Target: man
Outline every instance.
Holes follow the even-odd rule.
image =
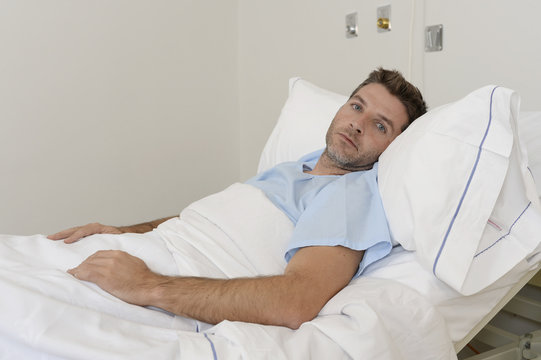
[[[388,236],[373,236],[387,231],[385,218],[381,207],[375,183],[378,158],[391,142],[416,118],[426,112],[426,106],[420,92],[403,78],[399,72],[380,69],[372,73],[352,94],[347,102],[339,109],[328,130],[326,137],[326,147],[322,153],[312,154],[296,163],[286,163],[248,180],[248,184],[258,187],[282,210],[287,214],[296,226],[290,245],[285,254],[288,263],[282,275],[251,278],[221,279],[164,276],[151,271],[141,259],[120,251],[99,251],[68,272],[81,280],[94,282],[104,290],[125,301],[136,305],[157,307],[176,314],[213,324],[226,320],[233,320],[298,328],[301,324],[314,318],[330,298],[343,288],[370,263],[386,255],[391,250]],[[91,234],[102,233],[148,232],[170,218],[166,218],[147,223],[125,227],[114,227],[95,223],[66,230],[48,237],[53,240],[63,239],[69,244]],[[356,192],[366,193],[365,201],[352,205],[348,199]],[[342,213],[343,207],[358,215],[353,222],[347,212],[342,219],[325,219]],[[346,235],[333,236],[338,233]]]

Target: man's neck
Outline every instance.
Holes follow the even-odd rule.
[[[362,168],[356,169],[348,169],[341,167],[334,162],[328,155],[325,149],[314,167],[311,171],[307,171],[305,172],[314,175],[338,175],[338,176],[347,174],[351,172],[369,170],[373,166],[367,166]]]
[[[342,175],[352,172],[341,168],[335,165],[326,154],[326,151],[324,151],[318,160],[316,164],[312,170],[307,172],[308,173],[314,175]]]

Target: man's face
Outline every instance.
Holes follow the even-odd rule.
[[[381,84],[371,83],[359,89],[337,112],[328,130],[326,137],[327,149],[324,153],[335,166],[343,170],[354,171],[370,169],[390,143],[401,133],[401,129],[409,122],[406,107]]]

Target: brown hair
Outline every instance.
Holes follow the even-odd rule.
[[[417,118],[426,113],[427,107],[425,102],[419,89],[407,81],[399,71],[395,70],[387,70],[380,67],[379,68],[371,72],[366,80],[361,83],[351,94],[350,99],[362,87],[372,83],[377,83],[383,85],[390,93],[398,98],[405,107],[408,115],[408,123],[402,130],[402,131]]]

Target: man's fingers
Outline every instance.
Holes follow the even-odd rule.
[[[88,224],[88,225],[76,227],[61,231],[52,235],[47,236],[48,239],[53,240],[64,240],[65,243],[72,243],[84,237],[94,233],[91,229],[95,227],[94,224]]]
[[[77,268],[75,268],[67,270],[67,272],[76,278],[79,278],[77,271]]]
[[[67,272],[75,277],[80,280],[84,280],[93,281],[93,277],[99,273],[102,269],[104,262],[107,258],[107,251],[102,250],[95,253],[86,258],[83,262],[74,268],[66,270]]]
[[[74,232],[70,235],[64,239],[64,243],[68,244],[73,243],[81,239],[82,238],[92,234],[91,232],[85,231],[84,232],[84,228],[79,228],[78,230]]]
[[[67,229],[56,233],[51,235],[48,235],[47,238],[51,240],[60,240],[65,239],[74,233],[79,227],[75,227],[73,228]]]
[[[92,223],[82,226],[76,227],[61,231],[57,233],[47,236],[48,239],[53,240],[63,240],[67,244],[73,243],[81,239],[81,238],[95,234],[104,233],[115,234],[119,234],[122,232],[117,228],[112,226],[108,226],[97,223]]]
[[[99,268],[97,268],[91,267],[93,268],[81,267],[79,266],[72,269],[67,270],[67,272],[79,280],[86,281],[96,282],[96,278],[99,274]]]

